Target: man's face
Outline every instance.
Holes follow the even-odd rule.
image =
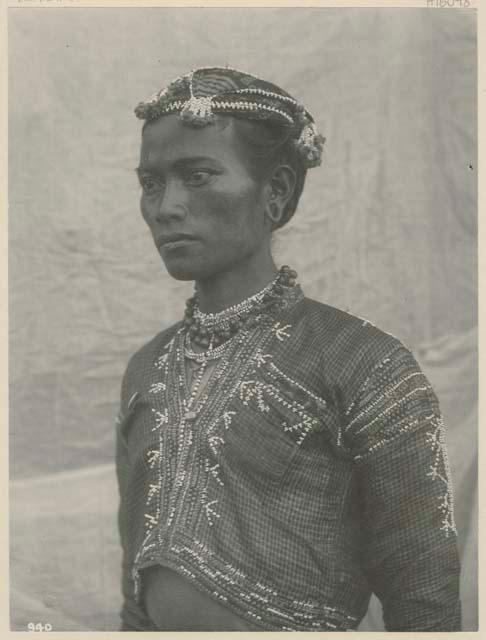
[[[265,223],[264,208],[264,187],[249,173],[248,153],[234,131],[232,119],[217,119],[215,123],[198,129],[184,125],[178,115],[169,115],[147,125],[143,133],[140,163],[138,174],[142,187],[141,210],[168,271],[173,277],[183,280],[203,280],[230,269],[237,264],[248,260],[268,246],[270,233]]]

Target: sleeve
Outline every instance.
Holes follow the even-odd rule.
[[[128,531],[127,522],[129,517],[126,488],[129,476],[129,468],[128,453],[126,443],[122,435],[124,422],[128,415],[127,402],[127,388],[128,368],[123,379],[122,386],[120,408],[116,421],[116,468],[119,493],[118,524],[119,533],[122,550],[122,590],[123,602],[120,615],[122,623],[119,631],[141,631],[154,630],[152,623],[143,610],[137,603],[134,596],[134,586],[131,574],[131,566],[128,548]]]
[[[362,384],[358,395],[346,413],[345,437],[353,456],[359,486],[363,537],[362,558],[363,568],[372,589],[382,603],[385,627],[389,631],[459,631],[461,623],[461,609],[459,597],[459,579],[460,569],[457,546],[457,533],[454,519],[451,477],[447,456],[444,427],[435,393],[410,352],[402,345],[373,368]]]

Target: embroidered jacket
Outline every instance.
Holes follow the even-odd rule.
[[[444,437],[444,427],[435,393],[408,349],[401,342],[359,318],[304,297],[301,293],[277,314],[241,335],[228,356],[220,360],[195,421],[185,416],[183,396],[187,394],[180,323],[160,333],[131,358],[123,380],[117,435],[117,469],[120,492],[119,526],[123,551],[123,629],[154,630],[141,604],[140,570],[157,562],[171,568],[241,616],[268,630],[354,630],[366,612],[372,591],[382,600],[386,629],[403,631],[460,630],[459,570],[450,475]]]

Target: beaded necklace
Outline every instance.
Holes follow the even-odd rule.
[[[199,308],[197,294],[187,301],[183,329],[184,335],[184,357],[200,365],[193,376],[185,403],[185,413],[186,419],[191,420],[195,419],[205,397],[198,399],[201,391],[201,385],[209,362],[222,358],[232,346],[234,340],[241,330],[254,328],[259,323],[265,312],[278,310],[281,306],[285,292],[296,284],[297,273],[288,266],[284,264],[271,282],[258,292],[241,302],[216,313],[204,313]],[[192,348],[192,342],[203,350],[195,352]],[[244,340],[240,333],[238,337],[239,341]]]
[[[198,361],[220,357],[225,350],[228,344],[242,328],[250,329],[256,326],[265,312],[278,310],[281,306],[285,290],[296,285],[297,273],[285,264],[279,271],[274,279],[260,291],[239,303],[217,313],[205,313],[200,310],[198,301],[197,294],[187,301],[184,319],[184,329],[186,333],[185,352],[186,357]],[[203,352],[196,352],[191,349],[191,343],[203,349]]]
[[[195,406],[198,394],[199,393],[203,378],[208,365],[208,359],[203,359],[200,364],[191,380],[189,382],[188,386],[190,390],[190,394],[185,403],[185,416],[186,420],[193,420],[197,415],[197,411]]]

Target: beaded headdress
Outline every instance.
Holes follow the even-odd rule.
[[[244,117],[248,119],[271,121],[286,124],[292,131],[296,148],[307,169],[321,164],[322,151],[325,140],[317,131],[312,116],[297,100],[277,86],[254,76],[231,68],[203,67],[175,79],[165,87],[137,105],[135,113],[138,118],[148,121],[155,120],[166,114],[179,113],[184,123],[196,127],[203,127],[214,121],[214,114],[219,113]]]

